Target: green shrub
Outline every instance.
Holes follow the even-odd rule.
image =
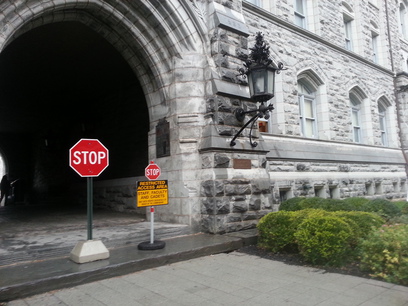
[[[408,214],[402,214],[404,215],[394,217],[388,220],[388,224],[408,224]]]
[[[370,201],[370,200],[363,198],[355,197],[342,200],[338,199],[328,199],[317,197],[311,197],[307,198],[301,197],[296,197],[287,200],[283,202],[280,206],[279,210],[294,211],[305,209],[322,209],[328,211],[350,211],[361,210],[361,206],[366,203]]]
[[[300,211],[298,211],[298,218],[301,218],[299,223],[303,221],[303,219],[307,218],[311,218],[321,216],[331,215],[329,214],[332,213],[322,209],[315,209],[311,208],[309,209],[304,209]]]
[[[379,230],[371,232],[366,239],[362,241],[360,245],[361,263],[361,269],[372,273],[371,275],[375,277],[379,277],[389,282],[396,283],[404,285],[408,285],[408,225],[395,225],[391,226],[382,226]]]
[[[408,202],[406,201],[398,201],[393,203],[398,206],[400,208],[401,212],[401,214],[407,214],[408,216]]]
[[[280,204],[279,209],[281,211],[296,211],[301,209],[301,206],[300,208],[299,203],[305,198],[301,197],[296,197],[286,200]]]
[[[385,223],[384,219],[376,214],[366,212],[356,211],[338,211],[340,212],[335,212],[335,216],[337,216],[341,218],[347,222],[347,220],[352,220],[355,225],[356,223],[357,227],[356,229],[353,224],[349,224],[355,232],[358,238],[363,238],[367,236],[373,229],[381,227]]]
[[[258,230],[258,246],[273,252],[298,252],[296,241],[294,235],[300,223],[305,219],[314,216],[318,216],[326,214],[326,212],[322,210],[307,209],[309,210],[291,211],[281,211],[269,213],[260,220],[257,226]]]
[[[294,240],[294,233],[296,229],[295,221],[295,217],[297,212],[289,211],[279,211],[270,213],[263,217],[259,222],[257,226],[258,230],[258,246],[262,248],[266,249],[272,252],[279,252],[285,249],[289,249],[296,248]]]
[[[401,211],[399,207],[394,203],[385,199],[374,199],[362,205],[361,210],[363,211],[370,212],[374,212],[378,214],[387,219],[397,216],[401,214]]]
[[[327,210],[330,211],[353,211],[355,207],[348,202],[343,201],[345,200],[333,199],[326,199],[328,205]]]
[[[354,210],[359,211],[363,205],[370,201],[369,199],[361,197],[351,197],[349,198],[343,199],[342,201],[352,209],[349,210]]]
[[[327,199],[318,197],[312,197],[308,198],[304,198],[302,201],[300,201],[299,205],[301,209],[322,209],[328,211],[330,206],[329,202]]]
[[[347,223],[338,217],[325,215],[327,216],[317,216],[305,219],[299,226],[294,235],[297,241],[300,252],[309,262],[316,264],[339,265],[345,261],[350,250],[350,245],[352,238],[352,229]]]

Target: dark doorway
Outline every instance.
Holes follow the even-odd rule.
[[[98,138],[110,151],[110,165],[97,179],[102,180],[138,176],[144,174],[144,168],[148,162],[147,137],[149,126],[149,117],[144,94],[137,79],[129,66],[117,50],[102,37],[88,27],[77,22],[60,22],[39,27],[24,34],[10,43],[0,55],[0,146],[8,162],[11,177],[20,179],[21,185],[16,196],[16,202],[33,203],[62,199],[72,201],[71,192],[72,186],[85,182],[68,166],[68,150],[81,138]]]

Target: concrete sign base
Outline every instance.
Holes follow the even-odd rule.
[[[82,241],[78,242],[70,254],[70,259],[77,263],[85,263],[105,259],[109,258],[109,251],[100,240],[88,240],[86,241]]]

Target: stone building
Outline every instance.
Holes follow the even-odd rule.
[[[261,216],[277,208],[282,200],[296,196],[313,196],[339,198],[361,196],[394,199],[405,198],[407,191],[408,18],[408,1],[374,0],[359,1],[231,0],[49,0],[23,1],[0,1],[0,150],[7,172],[20,181],[15,191],[15,204],[81,205],[84,200],[84,181],[68,166],[68,149],[81,138],[97,138],[110,150],[110,165],[94,182],[94,201],[96,205],[127,213],[145,213],[144,209],[136,208],[136,181],[144,180],[144,169],[151,160],[163,169],[160,179],[169,180],[169,204],[156,209],[156,219],[166,222],[189,224],[193,231],[221,233],[254,227]],[[254,42],[256,32],[261,32],[270,47],[271,57],[284,64],[285,70],[276,76],[274,106],[270,120],[260,119],[254,130],[245,129],[232,147],[230,142],[250,116],[242,122],[236,119],[236,109],[252,110],[258,107],[250,100],[246,80],[237,73]],[[258,145],[253,148],[248,137],[251,131]]]

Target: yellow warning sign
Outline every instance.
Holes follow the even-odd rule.
[[[156,181],[138,181],[136,186],[137,190],[137,207],[143,207],[161,205],[168,205],[168,180],[158,180]]]

